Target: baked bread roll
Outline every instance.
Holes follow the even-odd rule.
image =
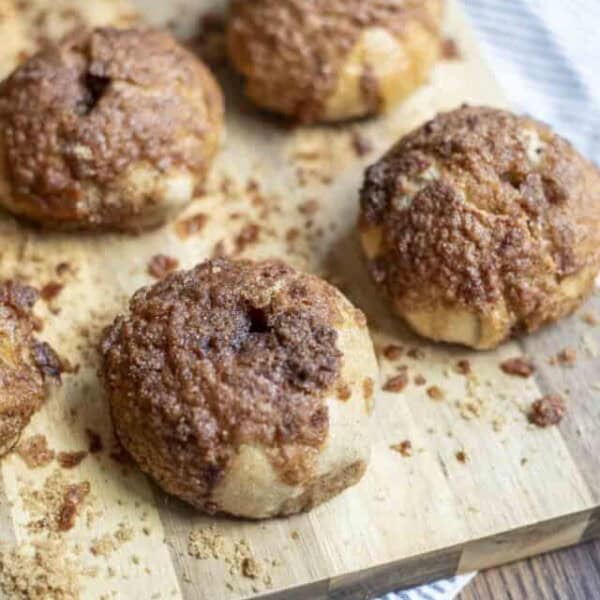
[[[409,94],[425,81],[439,55],[442,0],[252,0],[233,0],[228,33],[228,46],[232,62],[246,79],[246,94],[259,106],[306,122],[335,121],[374,114],[384,111]]]
[[[12,449],[18,441],[22,431],[29,422],[33,414],[43,403],[45,396],[45,377],[60,377],[60,362],[50,347],[46,344],[35,340],[32,333],[31,309],[37,298],[37,292],[29,287],[9,281],[0,284],[0,458]]]
[[[206,67],[165,33],[153,30],[102,28],[68,37],[58,44],[50,45],[30,59],[0,85],[0,204],[15,214],[49,227],[135,231],[158,225],[192,199],[194,190],[204,179],[219,142],[223,111],[221,94],[217,84]]]
[[[363,314],[352,306],[338,290],[314,276],[299,273],[279,261],[250,262],[219,259],[203,263],[190,271],[173,273],[155,285],[138,291],[131,300],[129,314],[118,318],[106,332],[101,346],[103,375],[116,434],[137,463],[167,491],[208,513],[224,513],[255,519],[291,514],[310,509],[358,481],[366,469],[370,448],[369,423],[377,365]]]
[[[134,24],[138,19],[137,13],[128,0],[95,0],[91,1],[71,0],[2,0],[0,8],[0,38],[2,42],[2,52],[0,52],[0,80],[6,76],[28,57],[35,53],[44,45],[50,42],[59,40],[72,31],[101,26],[125,27]]]
[[[454,342],[481,349],[493,348],[512,334],[533,331],[572,312],[592,290],[600,265],[600,173],[595,166],[581,156],[570,144],[538,121],[491,108],[463,107],[435,118],[406,136],[367,171],[361,194],[360,238],[374,279],[391,297],[395,310],[417,333],[435,340]]]

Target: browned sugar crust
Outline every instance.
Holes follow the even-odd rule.
[[[423,0],[310,0],[233,0],[228,35],[230,54],[238,70],[247,77],[252,89],[260,92],[260,97],[252,92],[253,99],[269,109],[293,116],[301,121],[311,122],[322,118],[324,104],[335,88],[341,67],[363,32],[374,27],[384,28],[398,38],[404,37],[408,21],[417,20],[437,35],[438,25],[423,7]],[[373,114],[381,108],[377,82],[372,80],[372,72],[367,68],[363,75],[363,91]]]
[[[553,295],[561,281],[587,267],[597,270],[600,265],[600,175],[597,168],[578,154],[572,146],[540,122],[492,108],[463,107],[451,112],[439,115],[403,138],[379,161],[368,169],[361,193],[361,229],[380,228],[382,237],[381,249],[370,265],[373,277],[386,288],[397,303],[409,310],[440,301],[449,305],[461,305],[485,312],[490,305],[503,298],[518,328],[534,329],[542,323],[560,316],[568,307],[553,304]]]
[[[31,288],[11,281],[0,284],[0,457],[10,450],[17,442],[21,432],[28,423],[32,415],[41,406],[45,394],[42,374],[35,363],[36,343],[32,334],[31,309],[37,298],[36,292]]]
[[[107,330],[102,345],[103,375],[118,437],[144,470],[154,476],[167,490],[210,512],[211,507],[201,502],[219,482],[241,444],[262,446],[283,481],[292,484],[305,481],[328,433],[328,411],[323,397],[340,375],[341,363],[335,327],[341,317],[334,303],[339,295],[331,286],[313,276],[301,274],[278,261],[254,262],[219,259],[205,262],[190,271],[173,273],[152,287],[139,290],[131,300],[129,315],[120,318]]]
[[[165,33],[153,30],[100,28],[70,36],[58,44],[51,44],[30,59],[0,86],[0,148],[4,146],[1,160],[24,215],[47,224],[69,224],[95,227],[126,222],[133,208],[119,202],[119,179],[133,164],[148,164],[162,173],[180,167],[201,177],[205,172],[214,153],[222,112],[222,102],[219,89],[206,67]],[[99,187],[96,194],[89,193],[89,184]]]

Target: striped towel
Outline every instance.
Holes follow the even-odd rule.
[[[600,164],[600,36],[597,29],[600,24],[600,0],[461,0],[476,31],[485,55],[515,111],[528,114],[551,125],[556,131],[568,139],[586,156]],[[386,594],[379,600],[449,600],[455,597],[476,574],[470,574],[408,590]]]

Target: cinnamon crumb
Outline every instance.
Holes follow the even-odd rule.
[[[591,326],[595,326],[599,324],[600,324],[600,318],[597,314],[597,313],[592,312],[588,312],[581,316],[583,321],[587,324]]]
[[[461,450],[456,452],[455,456],[458,462],[462,463],[460,464],[466,464],[464,463],[468,462],[468,457],[465,451]]]
[[[467,359],[462,359],[456,362],[456,371],[461,374],[465,375],[469,375],[471,372],[471,364],[469,360]]]
[[[437,385],[433,385],[428,388],[427,391],[428,396],[433,399],[438,401],[443,400],[445,396],[445,392],[438,386]]]
[[[566,413],[566,404],[563,398],[557,395],[546,395],[532,403],[529,418],[530,422],[540,427],[544,428],[550,426],[556,425],[560,423]]]
[[[59,531],[67,531],[73,528],[80,507],[89,493],[91,488],[89,481],[86,481],[75,484],[70,484],[67,488],[64,494],[63,503],[57,515],[57,526]]]
[[[550,363],[554,365],[559,364],[559,365],[570,366],[574,365],[577,359],[577,354],[575,349],[571,347],[566,347],[550,360]]]
[[[427,382],[425,377],[421,374],[417,374],[414,379],[414,381],[415,385],[420,386],[422,386],[426,384]]]
[[[60,381],[62,373],[64,370],[64,364],[50,345],[46,342],[37,342],[34,344],[33,357],[35,363],[45,380],[50,380]]]
[[[441,55],[443,59],[448,60],[457,60],[461,58],[461,53],[459,48],[455,40],[451,38],[447,38],[442,41],[441,46]]]
[[[67,262],[61,262],[56,265],[55,270],[57,276],[61,277],[67,274],[71,269],[70,264]]]
[[[175,270],[179,265],[179,261],[172,257],[162,254],[157,254],[152,257],[149,262],[147,268],[148,274],[157,279],[162,279],[171,272]]]
[[[236,235],[235,242],[236,252],[241,253],[250,245],[255,244],[259,240],[260,232],[260,226],[254,223],[251,223],[242,228],[242,230]]]
[[[350,398],[352,394],[351,389],[349,385],[345,383],[340,383],[337,387],[337,395],[338,399],[345,402]]]
[[[48,447],[46,435],[38,434],[30,437],[20,443],[16,451],[19,456],[26,464],[30,469],[47,466],[55,457],[55,452]]]
[[[320,207],[318,201],[315,199],[309,199],[298,206],[298,211],[302,214],[306,216],[315,215],[313,214],[317,213]]]
[[[387,380],[383,387],[383,391],[394,392],[400,392],[405,388],[408,383],[408,375],[404,372],[400,374],[392,377]]]
[[[513,357],[515,358],[507,359],[500,364],[500,368],[507,374],[527,378],[531,376],[535,371],[535,366],[529,358],[525,357]]]
[[[412,443],[408,440],[404,440],[398,444],[390,445],[390,449],[399,453],[404,457],[408,457],[412,456]]]
[[[58,454],[57,459],[62,468],[70,469],[75,467],[79,465],[84,459],[87,455],[87,451],[63,451]]]
[[[294,227],[287,229],[285,236],[286,241],[290,243],[294,241],[299,237],[300,233],[299,229],[295,227]]]
[[[383,354],[386,359],[393,361],[399,359],[404,353],[404,349],[401,345],[389,344],[383,350]]]
[[[175,224],[175,231],[180,239],[185,239],[201,232],[204,228],[208,221],[208,216],[203,213],[198,213],[180,221]]]
[[[57,297],[62,290],[64,285],[60,283],[52,281],[46,284],[41,288],[40,293],[40,297],[47,302],[52,300]]]

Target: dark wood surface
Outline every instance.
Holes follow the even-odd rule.
[[[600,539],[565,550],[551,553],[479,573],[461,594],[458,600],[488,600],[493,599],[522,600],[600,600]]]

